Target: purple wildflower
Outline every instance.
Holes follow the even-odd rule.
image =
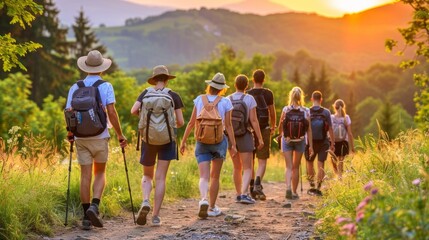
[[[357,228],[355,224],[351,223],[347,224],[345,224],[341,229],[341,233],[344,235],[348,236],[352,236],[356,234]]]
[[[359,211],[363,209],[372,199],[370,196],[368,196],[364,198],[359,204],[356,209],[356,211]]]
[[[420,185],[421,181],[420,178],[418,178],[414,180],[413,179],[412,184],[416,186]]]
[[[359,222],[364,218],[364,211],[359,211],[357,214],[356,219],[357,224]]]
[[[371,190],[371,194],[374,195],[376,195],[378,193],[378,189],[376,188],[375,188]]]
[[[366,191],[370,191],[372,189],[373,185],[373,181],[369,181],[364,187],[365,192]]]

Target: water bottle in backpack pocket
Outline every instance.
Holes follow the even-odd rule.
[[[295,109],[293,108],[288,111],[287,111],[285,115],[285,119],[283,121],[283,133],[285,138],[289,138],[292,141],[299,141],[303,140],[306,133],[308,129],[309,124],[307,119],[305,117],[305,112],[300,109]]]

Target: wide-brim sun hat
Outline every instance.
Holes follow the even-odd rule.
[[[83,56],[78,58],[77,62],[78,68],[87,73],[100,73],[106,71],[111,66],[112,62],[113,61],[107,58],[103,58],[102,54],[97,50],[93,50],[89,52],[87,56]]]
[[[153,72],[152,75],[147,81],[149,84],[154,85],[156,84],[155,78],[160,75],[165,75],[169,78],[167,79],[173,79],[177,77],[173,75],[170,75],[166,66],[162,65],[158,65],[153,68]]]
[[[226,85],[226,81],[225,77],[221,72],[220,74],[219,72],[215,74],[211,80],[205,80],[206,83],[212,87],[217,89],[220,90],[227,88],[230,86]]]

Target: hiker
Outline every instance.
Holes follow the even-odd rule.
[[[351,127],[351,121],[350,117],[346,113],[346,106],[343,100],[337,99],[333,105],[335,114],[331,115],[332,124],[333,128],[333,133],[335,140],[335,151],[334,151],[336,158],[333,158],[332,164],[334,169],[334,171],[337,175],[338,179],[342,179],[344,157],[349,154],[349,149],[353,154],[355,151],[354,146],[354,142]]]
[[[221,210],[216,204],[219,188],[220,175],[223,162],[226,158],[227,146],[228,148],[227,135],[232,144],[230,152],[233,157],[237,153],[234,135],[231,120],[231,115],[233,107],[231,101],[227,98],[221,96],[225,94],[227,87],[225,78],[222,73],[216,73],[211,80],[206,80],[207,85],[206,94],[198,96],[194,101],[194,106],[192,114],[185,131],[181,142],[180,151],[182,155],[186,148],[186,140],[195,126],[194,134],[196,142],[195,155],[198,163],[199,173],[200,174],[199,187],[201,198],[199,202],[199,210],[198,215],[200,219],[204,219],[211,215],[213,217],[221,215]],[[223,134],[225,129],[227,136]],[[210,197],[208,203],[208,191]]]
[[[264,146],[264,141],[263,141],[256,112],[256,100],[250,95],[244,93],[248,86],[248,78],[244,75],[238,75],[235,79],[235,84],[236,92],[228,96],[233,105],[232,118],[232,122],[237,150],[238,154],[231,156],[233,163],[233,178],[237,194],[236,199],[236,203],[254,204],[255,200],[249,195],[249,187],[252,176],[253,166],[253,152],[255,147],[254,142],[253,135],[249,128],[252,127],[258,140],[258,144],[257,148],[260,149]],[[232,146],[230,142],[229,146]]]
[[[73,113],[76,129],[69,129],[68,136],[68,140],[76,143],[77,155],[78,162],[81,170],[80,189],[80,197],[83,209],[84,216],[82,222],[82,228],[85,230],[90,230],[92,225],[96,227],[103,227],[103,223],[99,215],[99,207],[106,181],[106,176],[105,171],[108,158],[108,144],[110,136],[106,123],[108,119],[115,132],[122,148],[127,147],[127,140],[122,132],[117,112],[115,106],[115,96],[113,87],[110,82],[101,81],[101,74],[111,66],[112,61],[102,56],[100,52],[96,50],[92,50],[85,56],[80,57],[77,61],[78,68],[88,74],[85,79],[71,86],[68,95],[66,106],[66,110]],[[91,99],[97,102],[95,108],[101,105],[101,113],[97,111],[92,111],[80,112],[82,97],[91,92],[95,92]],[[93,125],[95,117],[102,122],[102,127]],[[92,189],[92,200],[90,199],[91,195],[91,189],[92,173],[94,173],[94,179]],[[93,90],[88,90],[80,91],[86,87]]]
[[[322,107],[321,105],[323,101],[322,94],[320,91],[314,91],[312,94],[311,100],[313,104],[310,111],[312,138],[314,154],[310,156],[308,152],[308,144],[307,146],[305,154],[307,169],[307,178],[310,184],[310,188],[307,193],[313,195],[322,196],[321,187],[323,180],[325,175],[324,164],[327,158],[328,150],[334,151],[335,147],[334,137],[332,128],[331,115],[330,111],[327,109]],[[315,175],[314,164],[313,165],[316,155],[318,158],[317,165],[318,169],[317,176],[317,188],[316,188],[314,180]]]
[[[276,114],[273,94],[271,90],[263,87],[265,79],[265,73],[262,69],[254,70],[253,77],[254,87],[246,92],[253,96],[257,104],[256,109],[257,117],[264,145],[260,150],[256,149],[254,152],[253,158],[256,156],[258,160],[258,167],[256,173],[256,179],[252,178],[250,182],[250,193],[253,198],[261,200],[266,200],[266,196],[263,191],[262,181],[266,170],[267,160],[270,156],[271,136],[274,135],[276,128]],[[255,146],[257,146],[257,137],[255,137]]]
[[[169,74],[168,69],[163,65],[158,65],[153,68],[153,75],[146,81],[153,86],[146,89],[141,93],[132,107],[131,114],[136,115],[140,115],[139,130],[142,138],[140,162],[143,166],[143,175],[141,184],[143,199],[136,222],[139,225],[145,225],[147,221],[146,218],[151,209],[149,200],[153,185],[152,183],[155,179],[155,187],[154,206],[152,214],[152,226],[161,226],[161,219],[159,215],[165,192],[166,177],[171,160],[178,159],[177,145],[176,140],[176,128],[183,126],[184,122],[182,111],[184,106],[181,98],[178,94],[167,87],[168,81],[176,77]],[[155,161],[158,156],[158,162]]]
[[[304,107],[304,93],[300,87],[294,87],[289,93],[289,104],[283,108],[280,120],[279,128],[280,138],[278,142],[281,143],[281,150],[284,156],[286,164],[285,180],[286,184],[286,199],[292,200],[299,199],[297,192],[297,186],[298,188],[301,157],[305,150],[306,144],[305,136],[307,135],[309,146],[309,155],[313,155],[312,134],[310,121],[310,112],[308,108]]]

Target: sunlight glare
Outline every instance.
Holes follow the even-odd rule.
[[[330,0],[330,4],[337,9],[345,12],[346,13],[354,13],[362,11],[376,6],[380,4],[380,1],[376,0]]]

